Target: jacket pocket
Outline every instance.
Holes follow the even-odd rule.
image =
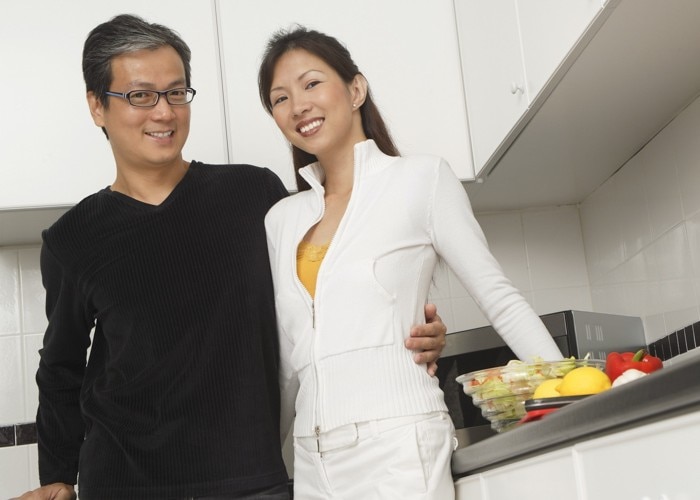
[[[291,288],[277,293],[275,297],[279,335],[284,337],[285,343],[280,338],[280,346],[291,343],[291,351],[287,352],[282,351],[281,355],[288,355],[290,365],[294,371],[298,372],[310,364],[313,333],[312,320],[308,305],[300,295]]]
[[[396,339],[395,296],[391,294],[380,284],[375,275],[375,260],[363,259],[324,275],[325,281],[319,290],[322,295],[317,298],[317,320],[319,352],[321,358],[355,350],[380,347],[393,344]]]

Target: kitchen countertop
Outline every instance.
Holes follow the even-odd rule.
[[[457,450],[452,457],[452,471],[455,479],[560,448],[571,446],[576,443],[631,427],[635,427],[671,416],[700,410],[700,349],[695,353],[643,378],[576,402],[549,414],[541,420],[528,423]]]

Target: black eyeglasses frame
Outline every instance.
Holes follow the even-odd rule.
[[[190,104],[196,95],[196,89],[189,87],[178,87],[162,91],[153,90],[137,89],[124,93],[105,91],[104,94],[109,96],[118,97],[126,100],[131,105],[135,107],[144,108],[155,107],[158,103],[161,96],[165,96],[166,100],[169,105],[176,106]],[[135,104],[132,100],[133,95],[139,93],[143,93],[145,92],[156,96],[154,103],[144,104]],[[187,98],[187,102],[171,102],[170,97],[174,91],[186,91]]]

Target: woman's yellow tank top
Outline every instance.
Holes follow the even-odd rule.
[[[299,245],[297,251],[297,274],[300,280],[311,296],[314,299],[317,277],[319,268],[328,248],[329,244],[320,245],[314,245],[303,240]]]

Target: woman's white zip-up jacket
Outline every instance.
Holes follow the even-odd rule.
[[[312,188],[279,201],[265,217],[269,251],[275,290],[281,355],[282,435],[284,439],[295,413],[294,436],[311,436],[349,423],[447,410],[437,378],[429,376],[425,366],[417,365],[403,343],[413,325],[424,323],[424,308],[438,257],[444,260],[478,304],[490,322],[520,359],[561,359],[561,353],[538,317],[504,274],[488,248],[482,231],[475,218],[465,191],[445,161],[435,156],[390,157],[382,153],[371,139],[354,146],[354,187],[346,210],[319,270],[314,301],[301,283],[296,272],[297,246],[311,227],[324,216],[323,170],[317,162],[300,171]]]

